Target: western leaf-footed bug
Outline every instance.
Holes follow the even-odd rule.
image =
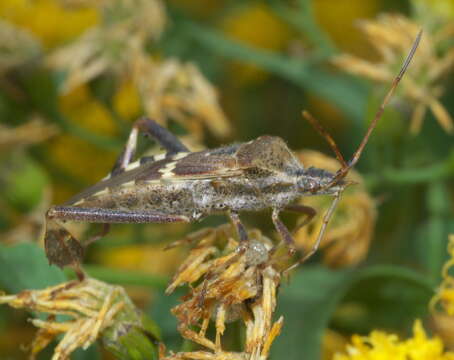
[[[295,251],[292,235],[279,218],[279,213],[284,210],[300,212],[307,216],[304,226],[317,213],[313,208],[291,203],[300,196],[328,194],[335,197],[324,217],[322,226],[313,247],[299,262],[304,261],[317,250],[342,192],[349,183],[343,179],[358,161],[371,134],[410,62],[423,35],[420,31],[399,73],[392,84],[360,144],[348,162],[344,159],[331,135],[313,118],[305,111],[303,115],[327,141],[341,164],[341,168],[335,173],[312,167],[306,168],[301,165],[282,139],[265,135],[251,141],[192,153],[171,133],[152,120],[142,118],[135,122],[123,151],[108,176],[61,205],[51,207],[46,214],[45,248],[49,262],[61,266],[73,266],[80,277],[84,276],[78,265],[83,258],[84,246],[67,231],[61,223],[68,221],[81,221],[104,224],[103,232],[90,240],[95,240],[107,233],[110,223],[163,223],[196,221],[214,213],[227,212],[237,229],[241,247],[247,240],[247,233],[237,214],[242,211],[258,211],[271,207],[273,223],[280,236],[287,245],[291,254]],[[143,157],[132,163],[139,131],[143,132],[156,140],[168,152],[155,156]]]

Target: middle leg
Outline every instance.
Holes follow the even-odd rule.
[[[285,243],[288,249],[288,253],[290,257],[294,255],[296,251],[295,244],[293,237],[287,228],[281,220],[280,221],[279,214],[279,209],[274,208],[272,212],[272,219],[273,223],[281,238]]]

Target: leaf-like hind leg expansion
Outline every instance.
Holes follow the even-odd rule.
[[[84,274],[80,267],[80,264],[84,255],[84,246],[68,232],[65,228],[52,218],[49,218],[46,214],[46,229],[44,242],[46,255],[49,261],[49,264],[54,264],[62,268],[66,266],[71,266],[75,271],[79,279],[84,279]]]
[[[114,223],[159,223],[182,222],[189,222],[188,218],[184,216],[144,212],[129,212],[116,210],[93,208],[85,208],[56,206],[48,210],[46,217],[45,250],[50,264],[54,264],[62,268],[66,266],[70,266],[74,268],[79,279],[83,279],[84,275],[80,267],[84,254],[86,244],[82,244],[68,231],[58,222],[67,220],[76,221],[84,221],[94,223],[103,223],[103,231],[88,241],[88,243],[95,241],[106,234],[109,229],[109,224]]]
[[[123,172],[134,157],[137,145],[138,132],[142,132],[156,141],[166,150],[168,154],[172,154],[180,152],[187,152],[189,151],[186,146],[182,144],[180,140],[176,136],[153,120],[145,117],[142,117],[135,122],[130,133],[126,144],[121,154],[115,163],[111,173],[112,176]]]
[[[231,220],[237,231],[239,238],[240,242],[240,246],[246,244],[248,237],[247,232],[239,217],[239,216],[236,212],[230,211],[229,216]]]

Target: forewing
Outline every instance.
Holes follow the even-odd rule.
[[[128,166],[127,170],[110,178],[107,178],[86,189],[72,198],[63,205],[72,205],[105,189],[117,187],[130,182],[134,182],[173,181],[196,180],[205,179],[230,177],[242,174],[242,170],[238,167],[235,155],[236,145],[223,148],[191,153],[178,153],[157,161],[146,162],[141,165],[139,161]]]
[[[239,167],[235,156],[231,153],[220,153],[218,149],[213,151],[208,150],[204,151],[177,155],[152,172],[144,173],[137,180],[149,181],[163,179],[167,181],[177,181],[203,179],[220,178],[230,177],[240,175],[243,171]]]

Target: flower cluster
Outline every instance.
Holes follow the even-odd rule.
[[[276,292],[281,280],[280,259],[270,241],[257,230],[249,231],[250,239],[247,244],[240,244],[234,239],[230,225],[225,225],[215,229],[206,229],[192,237],[190,241],[197,241],[197,245],[191,250],[187,259],[180,267],[166,291],[170,294],[176,287],[186,283],[191,285],[190,293],[183,298],[183,302],[171,310],[179,321],[179,330],[182,336],[202,346],[208,350],[189,352],[183,352],[169,355],[164,359],[217,359],[267,359],[272,342],[279,333],[283,324],[282,316],[274,324],[272,318],[276,305]],[[223,349],[222,338],[227,324],[235,321],[241,321],[246,329],[246,337],[243,352],[232,353]],[[215,339],[210,339],[206,332],[212,319],[215,326]]]
[[[13,307],[49,314],[46,321],[36,317],[31,320],[32,324],[40,328],[31,347],[32,356],[36,355],[60,334],[64,335],[54,351],[52,360],[61,360],[68,359],[69,355],[79,347],[86,349],[98,339],[102,340],[106,348],[120,356],[128,351],[122,343],[127,337],[134,338],[138,354],[141,350],[149,355],[154,351],[147,346],[147,338],[156,336],[156,329],[144,321],[141,314],[134,306],[122,287],[109,285],[91,278],[87,278],[81,282],[76,281],[64,283],[41,290],[26,290],[16,295],[6,295],[0,296],[0,304],[6,303]],[[57,315],[66,315],[73,319],[61,322],[56,320]]]
[[[391,334],[380,331],[372,331],[369,336],[364,336],[354,335],[351,342],[347,347],[346,354],[337,353],[332,360],[386,360],[390,359],[399,360],[450,360],[454,359],[454,352],[444,352],[442,341],[438,338],[429,338],[426,334],[420,320],[416,320],[413,326],[413,337],[405,340],[400,340],[396,334]]]
[[[449,256],[450,254],[450,258],[444,265],[442,271],[442,276],[443,280],[431,302],[431,308],[436,312],[441,312],[446,314],[450,316],[454,316],[454,277],[451,272],[454,265],[454,235],[449,236],[448,251]]]
[[[153,57],[148,54],[147,46],[159,39],[167,22],[164,7],[160,0],[116,0],[109,2],[102,1],[98,4],[101,20],[100,24],[89,29],[75,41],[54,51],[48,58],[47,63],[51,68],[65,72],[67,76],[63,86],[63,91],[68,92],[102,75],[113,74],[118,83],[131,83],[133,87],[133,96],[139,96],[132,104],[142,104],[146,114],[162,124],[171,119],[182,123],[191,133],[201,137],[202,133],[200,122],[217,136],[226,136],[230,130],[227,120],[219,104],[216,91],[193,64],[180,62],[175,59],[159,60],[157,54]]]

